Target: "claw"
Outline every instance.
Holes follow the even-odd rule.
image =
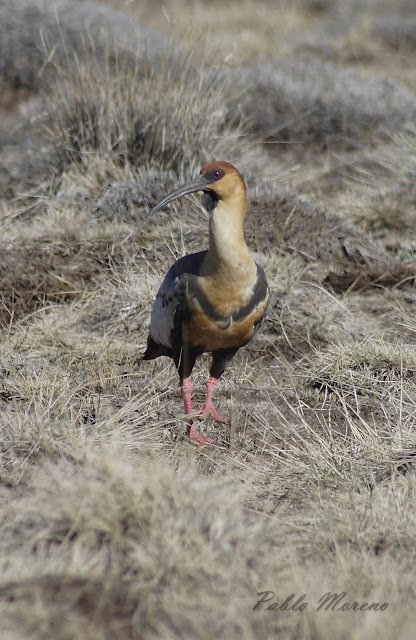
[[[181,393],[183,397],[185,410],[186,415],[191,419],[188,423],[187,432],[190,442],[198,446],[209,444],[217,444],[219,440],[203,436],[199,433],[193,421],[192,402],[191,398],[192,394],[192,383],[189,377],[180,380]]]
[[[203,436],[198,432],[192,420],[188,425],[187,432],[190,442],[198,446],[201,446],[209,444],[217,444],[219,440]]]
[[[213,404],[213,396],[219,380],[212,375],[208,380],[206,384],[207,388],[207,393],[205,401],[203,405],[199,411],[195,415],[198,417],[204,417],[210,414],[218,423],[228,424],[228,421],[220,416]]]
[[[228,421],[220,415],[214,406],[212,402],[206,401],[203,405],[194,415],[199,418],[203,418],[210,415],[218,422],[224,424],[228,424]]]

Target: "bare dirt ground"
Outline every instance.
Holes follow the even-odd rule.
[[[122,2],[0,1],[0,563],[0,633],[2,640],[173,638],[413,638],[415,632],[416,276],[416,12],[410,0],[258,2]],[[236,356],[221,380],[216,403],[231,425],[205,421],[200,430],[218,436],[222,445],[196,449],[188,444],[176,372],[167,359],[141,363],[154,296],[167,268],[178,256],[207,247],[207,217],[197,196],[181,201],[140,227],[144,214],[159,199],[213,159],[229,160],[243,172],[250,192],[245,238],[268,276],[272,294],[268,317],[260,334]],[[209,360],[203,357],[194,369],[195,401],[202,401]]]

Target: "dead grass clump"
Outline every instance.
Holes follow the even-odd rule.
[[[351,220],[366,232],[375,234],[391,247],[398,244],[400,238],[404,237],[408,240],[412,237],[416,218],[416,192],[409,184],[408,189],[403,190],[399,189],[382,192],[376,195],[365,197],[364,200],[352,202],[350,197],[346,197]]]
[[[352,343],[333,346],[318,354],[313,373],[314,385],[324,388],[343,388],[358,392],[380,393],[380,389],[398,385],[398,389],[407,381],[413,389],[416,371],[416,351],[412,345],[392,344],[380,341],[370,340],[364,343]]]
[[[1,540],[2,576],[0,600],[3,627],[24,637],[40,629],[53,630],[54,639],[68,638],[68,631],[81,638],[130,638],[139,632],[145,637],[168,637],[203,638],[217,636],[256,638],[285,633],[295,639],[306,625],[313,628],[302,637],[327,637],[330,628],[345,629],[343,617],[316,612],[317,603],[327,590],[340,593],[339,580],[352,600],[389,602],[391,608],[402,599],[407,602],[411,568],[411,528],[414,512],[406,521],[410,537],[403,539],[394,524],[402,521],[412,502],[414,477],[397,477],[372,492],[363,488],[358,492],[332,491],[328,485],[312,485],[304,495],[303,510],[277,504],[266,517],[249,503],[259,487],[232,479],[205,478],[187,468],[190,460],[180,463],[176,473],[152,454],[129,457],[119,449],[89,451],[77,466],[66,462],[45,465],[31,474],[26,495],[2,491]],[[292,593],[304,594],[308,605],[302,617],[289,611],[284,620],[267,610],[253,610],[259,592],[275,590],[275,601],[282,601]],[[399,623],[396,615],[386,617],[389,639]],[[316,469],[317,457],[308,465],[304,457],[304,473]],[[363,619],[352,618],[351,626],[361,628]],[[402,569],[407,580],[394,584]],[[308,503],[313,506],[313,515],[304,513]],[[274,585],[284,581],[287,592]],[[334,461],[335,457],[328,448],[325,455]],[[195,599],[205,604],[195,610]],[[29,553],[31,563],[22,561]],[[396,567],[400,551],[400,569]]]
[[[0,244],[0,323],[4,326],[20,320],[31,312],[55,303],[65,303],[89,296],[104,284],[103,277],[111,281],[114,264],[124,264],[125,253],[138,251],[138,246],[132,229],[120,222],[100,221],[88,211],[89,202],[78,192],[83,188],[82,184],[76,185],[77,193],[68,194],[69,187],[63,176],[58,199],[48,196],[38,197],[38,204],[26,207],[20,204],[13,208],[5,206],[2,220],[3,232]]]
[[[413,279],[415,273],[411,266],[402,263],[387,252],[381,243],[374,240],[349,223],[334,215],[329,214],[323,209],[308,199],[289,194],[276,193],[252,197],[250,204],[251,213],[246,222],[247,236],[251,244],[260,248],[279,246],[282,250],[295,252],[309,262],[325,265],[326,273],[325,283],[337,292],[349,289],[352,285],[361,289],[366,288],[373,284],[390,285]]]
[[[176,415],[160,414],[160,405],[164,403],[171,380],[163,370],[151,378],[146,370],[137,371],[138,346],[126,347],[124,336],[98,337],[87,331],[80,320],[86,312],[75,304],[72,312],[59,305],[37,314],[29,327],[14,328],[13,339],[4,342],[0,360],[0,399],[1,481],[6,486],[23,486],[31,469],[35,466],[64,458],[77,464],[85,455],[85,447],[98,446],[110,439],[114,446],[143,451],[150,447],[155,451],[166,438],[165,430],[173,423],[179,431],[183,425]],[[164,393],[158,390],[158,378],[164,374],[166,378]]]
[[[11,249],[1,248],[0,265],[0,326],[6,326],[20,319],[36,309],[49,304],[68,301],[85,293],[92,287],[95,278],[101,271],[99,263],[87,251],[59,252],[56,246],[48,251],[46,247],[20,247]]]
[[[246,94],[246,105],[255,128],[268,142],[287,143],[295,154],[309,151],[360,148],[363,143],[373,142],[385,136],[385,131],[394,132],[413,116],[415,100],[414,94],[404,86],[385,76],[368,77],[356,69],[338,66],[312,57],[308,60],[290,57],[260,62],[256,69],[251,68],[243,72],[242,79],[245,87],[250,87]]]
[[[258,524],[244,526],[242,502],[244,491],[237,484],[231,500],[228,485],[181,470],[178,474],[142,456],[138,465],[121,456],[118,462],[108,450],[99,455],[88,456],[77,469],[66,464],[50,465],[32,475],[27,496],[21,496],[2,513],[2,557],[8,557],[8,570],[4,573],[0,590],[3,623],[27,633],[29,626],[55,623],[54,638],[65,638],[70,624],[79,637],[108,637],[108,626],[122,633],[116,637],[132,637],[133,629],[140,629],[140,633],[167,637],[175,629],[189,637],[200,637],[204,627],[212,635],[236,636],[237,629],[245,629],[254,638],[249,604],[255,594],[248,575],[258,583],[261,571],[265,566],[262,556],[258,557],[258,544],[264,544],[270,533]],[[196,594],[205,604],[195,616],[192,594]],[[21,609],[22,601],[31,605],[28,612],[16,618],[17,608]],[[31,553],[33,561],[30,567],[22,563],[22,554]],[[86,621],[96,636],[85,635]],[[222,615],[211,616],[214,603]],[[268,629],[270,622],[261,624]]]
[[[309,33],[311,26],[310,14],[314,14],[313,8],[297,1],[289,4],[282,2],[271,2],[267,0],[260,0],[254,5],[248,0],[242,0],[238,3],[232,2],[225,4],[217,0],[212,0],[209,6],[200,1],[192,4],[168,0],[164,2],[162,11],[159,4],[146,0],[131,8],[143,21],[150,24],[165,33],[171,35],[180,43],[190,37],[200,37],[208,34],[216,64],[234,67],[257,59],[259,55],[276,55],[277,51],[291,50],[301,37]]]
[[[327,205],[331,209],[335,203],[340,216],[345,220],[351,220],[365,232],[369,232],[375,237],[383,242],[384,246],[407,262],[407,268],[415,270],[413,253],[415,241],[416,199],[415,181],[416,175],[416,147],[414,131],[409,124],[405,133],[392,137],[388,143],[382,144],[366,153],[364,162],[359,160],[355,165],[355,175],[345,176],[344,188],[336,193],[336,198],[330,196]],[[364,189],[360,175],[365,175]]]
[[[8,118],[0,116],[0,178],[1,196],[7,200],[9,205],[13,202],[26,201],[30,193],[32,205],[38,195],[45,193],[57,172],[57,167],[54,161],[54,151],[50,143],[39,130],[40,124],[44,115],[44,110],[40,96],[25,101],[24,107],[14,109]]]
[[[81,171],[96,170],[99,189],[110,176],[120,174],[120,167],[128,178],[136,166],[155,170],[172,171],[182,180],[210,159],[226,156],[231,161],[243,149],[242,130],[236,122],[231,122],[228,103],[222,88],[210,80],[210,84],[205,80],[207,72],[193,67],[192,53],[185,53],[181,59],[166,57],[164,66],[148,69],[138,62],[135,68],[129,68],[110,61],[102,68],[92,56],[85,60],[77,59],[55,90],[50,110],[49,133],[64,163],[77,162]],[[103,169],[100,178],[96,167],[97,158],[101,158]],[[91,155],[96,159],[91,166]]]
[[[373,31],[375,35],[383,41],[383,43],[395,51],[398,51],[403,54],[409,51],[414,51],[416,48],[416,37],[415,33],[416,27],[416,18],[412,12],[412,7],[407,15],[403,12],[397,14],[383,15],[375,18],[373,26]]]
[[[4,170],[0,172],[0,185],[4,184],[4,194],[20,199],[46,192],[54,178],[62,172],[62,161],[45,135],[45,121],[47,114],[45,103],[45,93],[54,102],[52,85],[60,77],[65,76],[68,70],[73,69],[74,61],[85,56],[94,58],[95,65],[100,69],[115,62],[123,68],[135,68],[139,59],[143,59],[145,50],[147,63],[157,65],[166,47],[163,37],[149,29],[142,29],[124,13],[101,3],[60,0],[54,2],[47,0],[23,0],[17,5],[9,0],[5,0],[0,7],[0,139],[1,143],[0,164],[4,164]]]
[[[282,269],[275,281],[269,277],[272,293],[266,324],[263,330],[272,341],[269,349],[278,350],[280,358],[283,352],[289,360],[296,359],[309,353],[315,349],[349,336],[355,325],[355,318],[346,305],[325,289],[319,282],[319,274],[314,271],[313,267],[305,267],[303,262],[299,267],[299,259],[294,261],[298,269],[294,273],[294,281],[285,283],[286,274],[284,270],[287,259],[283,258],[281,262]]]
[[[97,59],[103,60],[106,55],[123,57],[124,63],[131,64],[134,59],[132,43],[141,40],[141,48],[144,49],[145,37],[149,37],[146,47],[148,57],[154,59],[158,55],[164,42],[162,37],[150,29],[141,30],[139,39],[139,27],[123,12],[96,2],[59,0],[52,2],[41,0],[22,0],[17,4],[10,0],[4,0],[0,6],[0,85],[18,90],[23,88],[27,91],[36,91],[44,87],[44,83],[55,77],[57,66],[66,68],[72,64],[74,52],[93,52]]]
[[[413,504],[415,488],[415,477],[414,472],[405,477],[395,473],[390,480],[356,494],[343,493],[334,495],[330,501],[325,500],[323,496],[318,500],[317,510],[324,516],[328,529],[323,536],[332,538],[333,543],[337,545],[348,544],[356,545],[364,551],[380,556],[399,550],[410,552],[414,543],[414,529],[416,514]],[[350,512],[350,517],[346,521],[342,515],[346,506]],[[323,529],[318,527],[317,536],[321,537]]]
[[[137,216],[135,208],[150,208],[165,195],[174,189],[177,183],[174,172],[154,171],[149,170],[138,179],[127,183],[121,183],[109,186],[104,191],[99,197],[91,202],[89,206],[91,211],[99,218],[110,219],[120,219],[124,221],[137,221]]]
[[[265,475],[265,486],[260,481],[253,495],[253,509],[256,503],[256,491],[262,491],[262,498],[267,509],[275,510],[288,502],[308,511],[311,503],[321,496],[329,497],[332,493],[359,494],[399,474],[412,473],[416,459],[416,440],[413,433],[414,421],[415,399],[405,394],[412,390],[408,384],[401,397],[399,389],[373,390],[365,396],[365,389],[358,387],[358,376],[350,383],[350,387],[334,388],[332,393],[317,394],[301,384],[299,363],[292,379],[296,386],[294,391],[273,385],[263,394],[270,399],[254,417],[256,428],[253,432],[255,443],[250,464],[255,466],[261,459]]]

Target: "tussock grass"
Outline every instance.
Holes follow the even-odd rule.
[[[368,182],[368,191],[364,194],[365,204],[361,203],[361,212],[365,208],[366,212],[365,216],[359,214],[360,204],[360,198],[355,198],[355,203],[351,202],[351,194],[347,192],[345,196],[345,202],[351,211],[350,215],[354,216],[362,228],[376,233],[390,243],[402,240],[412,241],[414,236],[415,200],[413,181],[416,174],[416,147],[415,132],[412,126],[407,126],[405,132],[392,137],[388,143],[377,147],[370,155],[370,159],[379,166],[379,172],[384,174],[382,180],[375,179],[370,176]]]
[[[248,236],[262,249],[273,247],[294,252],[316,267],[326,285],[337,291],[345,291],[355,287],[365,289],[373,283],[381,286],[413,281],[415,270],[412,264],[406,265],[394,258],[381,243],[363,233],[349,222],[341,220],[340,216],[331,214],[311,200],[297,196],[293,193],[272,192],[265,190],[260,197],[254,195],[251,204],[254,215],[247,223]],[[326,265],[326,279],[322,275],[320,266]],[[261,226],[256,222],[261,220]]]
[[[45,79],[51,81],[56,75],[57,66],[66,68],[72,64],[73,56],[82,51],[95,54],[99,60],[108,55],[122,58],[127,65],[134,59],[132,41],[137,44],[140,33],[140,46],[137,51],[143,53],[145,47],[148,56],[155,60],[158,56],[163,43],[161,36],[149,28],[143,29],[122,12],[104,4],[92,1],[72,3],[67,0],[23,0],[17,5],[10,0],[3,0],[0,7],[0,50],[1,54],[0,81],[5,89],[29,92],[42,91],[45,87]],[[19,100],[19,92],[15,97]]]
[[[335,64],[312,57],[291,57],[260,61],[256,68],[248,69],[243,81],[250,87],[247,93],[247,105],[256,130],[270,142],[290,144],[293,152],[305,154],[311,149],[325,150],[339,149],[348,150],[356,148],[363,143],[373,143],[389,132],[394,132],[409,120],[414,112],[414,95],[410,90],[384,75],[367,77],[365,73],[354,68],[341,68]]]
[[[375,382],[387,382],[391,380],[401,380],[414,377],[416,369],[416,352],[413,345],[395,344],[371,341],[364,343],[342,345],[333,347],[327,352],[320,354],[320,360],[317,367],[320,371],[320,377],[337,380],[337,384],[352,384],[354,375],[358,376],[357,385],[362,390],[365,386],[365,379],[373,387]]]
[[[363,18],[362,3],[296,2],[252,5],[194,4],[191,30],[183,2],[166,3],[164,15],[158,3],[102,4],[61,1],[55,10],[47,3],[0,4],[1,27],[10,67],[0,69],[0,81],[10,86],[12,71],[21,89],[13,91],[0,123],[0,617],[1,639],[214,638],[414,638],[415,440],[414,202],[415,146],[407,105],[413,101],[412,45],[398,44],[401,61],[377,30],[375,15],[400,17],[396,2],[368,0]],[[231,420],[228,427],[204,420],[201,431],[218,437],[222,445],[199,449],[189,446],[176,372],[168,359],[141,363],[154,296],[167,267],[181,255],[207,247],[207,222],[197,198],[187,199],[138,229],[146,209],[215,156],[235,162],[250,186],[246,237],[272,287],[268,320],[255,340],[238,353],[221,381],[217,397],[219,411]],[[258,145],[250,134],[249,103],[259,128],[304,136],[301,155],[288,145]],[[319,600],[327,592],[346,594],[344,601],[389,603],[385,611],[317,610]],[[253,609],[263,591],[274,591],[273,603],[306,594],[304,611]],[[201,357],[193,373],[195,406],[203,400],[209,360]],[[195,45],[196,29],[217,18],[223,12],[219,31]],[[145,19],[170,37],[155,36]],[[138,15],[142,22],[131,27],[130,15]],[[276,32],[284,36],[276,49]]]
[[[224,63],[228,66],[237,66],[256,59],[260,51],[270,55],[290,47],[293,39],[306,34],[308,29],[308,13],[297,1],[288,5],[282,2],[273,3],[262,0],[253,7],[248,0],[243,0],[238,4],[233,2],[226,4],[216,1],[206,6],[202,3],[195,5],[188,5],[178,12],[178,6],[175,0],[168,0],[163,6],[163,13],[154,2],[142,2],[135,9],[144,20],[170,35],[173,29],[178,42],[209,32],[213,50],[212,58],[218,63]],[[222,15],[219,21],[218,14]]]
[[[386,17],[387,16],[381,16],[375,21],[374,30],[377,35],[385,43],[394,50],[403,53],[410,51],[414,51],[416,46],[416,42],[414,34],[415,24],[415,19],[409,6],[410,11],[406,14]]]
[[[130,70],[116,64],[102,68],[94,58],[76,62],[57,89],[54,98],[57,108],[52,107],[50,134],[65,163],[76,161],[91,168],[90,157],[101,158],[102,172],[101,180],[121,176],[116,167],[121,167],[129,178],[136,166],[173,172],[182,179],[209,158],[223,157],[225,153],[232,159],[241,154],[243,130],[238,127],[238,119],[231,117],[230,101],[209,70],[195,68],[193,64],[194,54],[191,50],[178,58],[170,59],[168,53],[162,68],[149,69],[139,60]],[[187,150],[184,155],[184,144]]]

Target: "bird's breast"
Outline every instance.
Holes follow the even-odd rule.
[[[219,349],[228,349],[242,346],[250,340],[261,321],[267,308],[269,293],[266,279],[263,270],[256,266],[256,276],[254,282],[248,284],[221,286],[221,283],[207,282],[202,278],[193,278],[189,281],[187,295],[190,313],[189,320],[189,340],[192,345],[209,352]]]
[[[251,340],[253,336],[257,326],[261,321],[265,313],[267,306],[267,299],[263,304],[259,305],[250,313],[243,318],[235,321],[232,317],[219,321],[213,320],[204,314],[202,310],[194,306],[192,310],[193,311],[189,325],[189,341],[192,346],[207,352],[211,352],[221,349],[239,348]]]

